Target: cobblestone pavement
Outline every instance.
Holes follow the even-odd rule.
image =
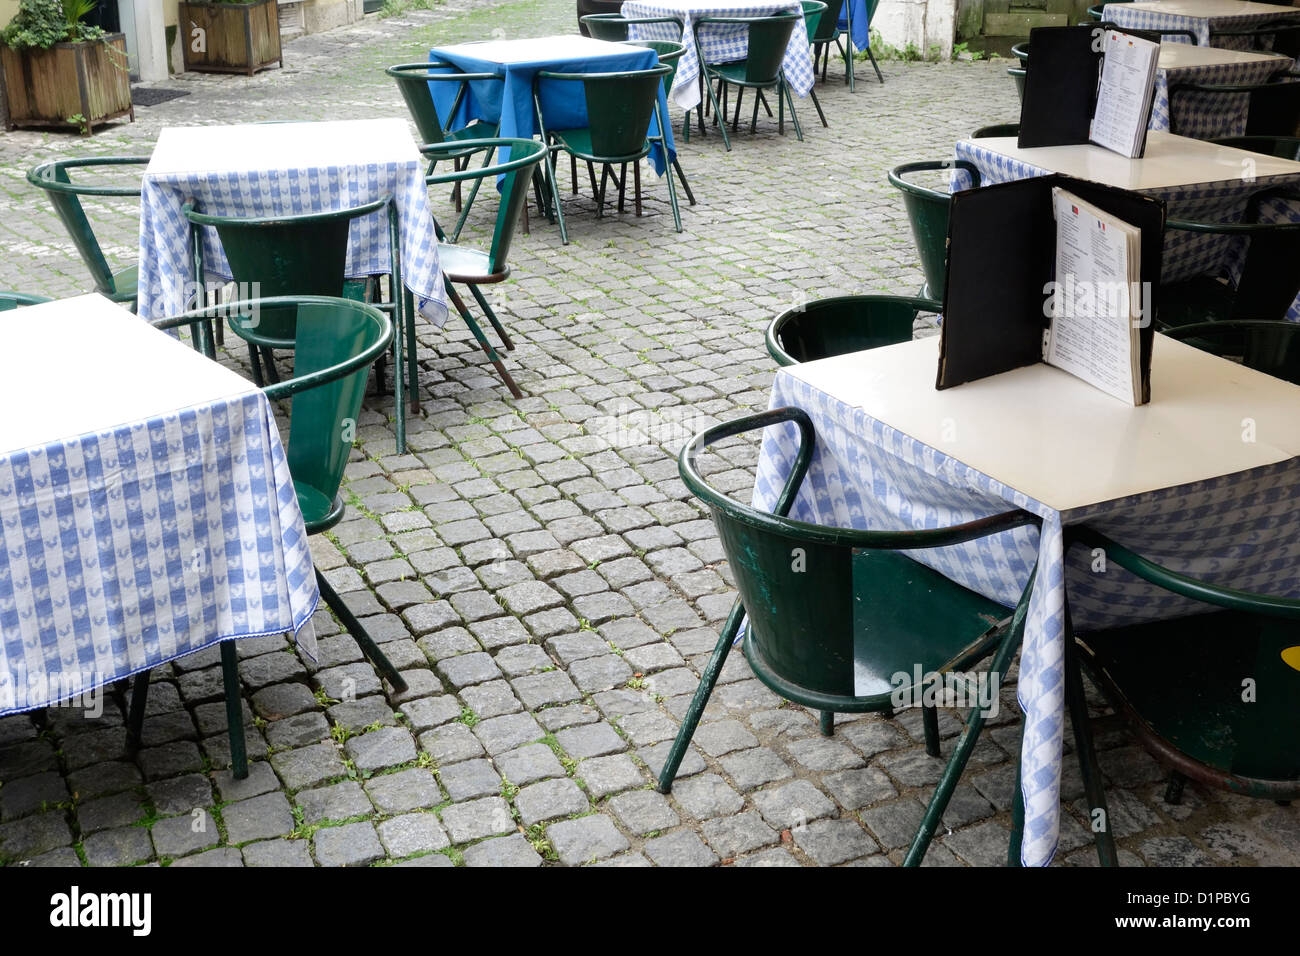
[[[981,124],[1014,119],[1017,103],[1003,63],[885,64],[885,86],[863,78],[851,95],[834,75],[818,90],[832,126],[824,130],[803,101],[804,144],[765,120],[726,154],[716,134],[678,145],[700,205],[683,208],[684,234],[673,233],[662,182],[647,176],[647,214],[594,217],[589,194],[567,199],[572,245],[542,221],[516,243],[515,274],[498,299],[518,347],[506,358],[526,396],[512,402],[458,322],[419,333],[423,416],[411,422],[409,453],[396,456],[388,398],[370,398],[348,478],[349,518],[315,542],[314,558],[408,679],[409,693],[390,694],[326,610],[315,616],[323,659],[309,668],[280,637],[238,642],[252,770],[247,781],[232,780],[216,650],[155,670],[141,752],[127,756],[118,702],[95,721],[67,708],[0,720],[0,859],[38,864],[307,865],[494,865],[585,864],[887,865],[898,862],[943,764],[924,755],[919,716],[841,718],[832,739],[819,737],[814,717],[763,688],[738,653],[732,655],[670,797],[649,788],[732,601],[729,573],[710,521],[678,479],[674,455],[688,432],[765,406],[772,373],[761,332],[775,312],[802,298],[865,291],[913,292],[921,282],[906,221],[884,172],[903,160],[948,157],[954,140]],[[288,43],[285,69],[253,77],[183,76],[165,85],[190,92],[90,138],[30,133],[0,134],[0,286],[62,296],[88,287],[69,239],[22,174],[43,158],[85,153],[143,154],[164,124],[406,115],[381,65],[423,58],[432,42],[573,31],[571,0],[524,0],[510,4],[446,6]],[[1181,806],[1164,804],[1162,772],[1112,716],[1101,716],[1099,746],[1125,865],[1300,864],[1300,810],[1188,787]],[[1004,860],[1018,731],[1012,689],[1004,688],[1002,712],[982,741],[926,862],[931,865],[996,865]],[[1060,864],[1094,861],[1077,769],[1068,757]],[[113,204],[92,213],[113,259],[134,259],[135,205]],[[756,446],[736,440],[710,459],[716,484],[744,496],[751,482]],[[483,202],[465,236],[483,238],[494,209]],[[941,723],[949,750],[959,722],[948,712]]]

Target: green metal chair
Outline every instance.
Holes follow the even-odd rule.
[[[942,299],[946,283],[946,268],[948,221],[951,193],[922,186],[902,178],[916,172],[947,171],[956,168],[964,169],[971,177],[974,189],[980,185],[980,175],[972,163],[960,161],[927,161],[908,163],[896,167],[888,173],[888,181],[901,191],[925,279],[920,295],[928,299]]]
[[[619,13],[596,13],[580,17],[580,25],[586,27],[587,34],[595,39],[616,42],[629,41],[629,27],[633,25],[661,23],[675,24],[680,38],[683,28],[682,19],[675,17],[626,17]]]
[[[387,351],[394,336],[391,320],[374,306],[339,298],[305,296],[264,298],[211,306],[152,323],[165,330],[188,324],[194,330],[204,324],[238,316],[294,310],[294,378],[264,387],[268,400],[290,400],[290,432],[285,452],[308,536],[329,530],[342,519],[347,509],[339,490],[352,447],[350,422],[355,424],[360,412],[369,367]],[[232,640],[220,644],[233,774],[240,780],[248,775],[236,651]],[[384,678],[399,694],[407,689],[406,682],[318,569],[315,576],[322,597]],[[128,739],[134,747],[139,745],[150,674],[146,671],[135,677],[128,721]],[[247,334],[257,340],[256,326]]]
[[[0,312],[12,310],[21,307],[30,306],[52,301],[49,297],[10,291],[0,291]]]
[[[1242,136],[1238,137],[1226,137],[1212,140],[1213,143],[1291,160],[1300,161],[1300,137],[1290,136]]]
[[[1019,136],[1020,123],[1012,123],[996,124],[980,127],[971,134],[971,139]]]
[[[551,197],[551,208],[558,219],[563,243],[569,244],[555,173],[554,155],[561,150],[587,163],[597,204],[597,217],[602,216],[607,179],[612,164],[624,164],[624,175],[615,178],[622,192],[625,184],[627,164],[631,164],[635,182],[636,214],[641,216],[640,193],[640,162],[657,143],[668,156],[665,121],[658,103],[664,78],[674,71],[672,67],[661,64],[651,69],[613,73],[570,73],[540,71],[534,76],[533,95],[538,127],[541,131]],[[541,84],[548,82],[581,82],[584,88],[588,125],[584,128],[555,130],[547,128],[541,104]],[[673,179],[670,173],[665,177],[676,231],[681,233],[682,227]],[[603,166],[599,187],[595,184],[594,166],[597,162]],[[651,118],[657,119],[659,133],[648,135]]]
[[[813,60],[813,74],[817,75],[819,58],[829,59],[829,48],[832,43],[839,47],[840,32],[838,28],[838,21],[843,8],[844,0],[826,0],[824,10],[820,11],[814,19],[810,20],[808,7],[805,3],[804,13]],[[846,61],[846,81],[853,65]],[[826,77],[826,62],[822,62],[822,82]]]
[[[670,67],[670,72],[664,77],[663,82],[666,97],[670,95],[675,77],[677,65],[685,50],[684,44],[664,41],[642,40],[626,40],[626,44],[641,46],[655,50],[658,56],[659,64]],[[674,155],[672,163],[682,187],[685,191],[690,205],[696,205],[696,200],[682,169],[678,158]],[[573,187],[575,194],[577,189],[576,157],[571,156]],[[622,191],[620,187],[620,211],[622,211]]]
[[[455,284],[466,284],[507,350],[513,350],[513,343],[478,286],[503,282],[511,274],[507,260],[517,223],[527,202],[530,179],[545,155],[543,143],[517,138],[496,138],[477,142],[478,147],[488,149],[490,156],[496,156],[498,148],[510,149],[510,160],[483,167],[435,174],[432,179],[439,182],[449,182],[500,177],[500,201],[489,251],[481,251],[441,240],[438,250],[446,288],[453,304],[514,398],[522,398],[522,393],[455,288]],[[421,146],[424,155],[437,159],[442,152],[457,148],[454,144]],[[442,230],[438,227],[438,239],[446,240]]]
[[[83,208],[82,197],[92,197],[104,199],[140,199],[141,185],[127,186],[96,185],[71,181],[70,171],[105,171],[126,166],[144,166],[150,161],[147,157],[104,157],[72,159],[47,162],[32,169],[26,174],[28,182],[47,193],[57,216],[63,224],[91,275],[96,291],[116,302],[129,303],[133,311],[136,306],[138,267],[134,266],[116,270],[109,264]]]
[[[1022,510],[988,517],[949,528],[919,531],[866,531],[814,525],[787,517],[814,453],[815,433],[809,416],[798,408],[779,408],[716,426],[697,434],[681,451],[678,470],[688,489],[708,506],[740,591],[659,775],[657,790],[668,793],[725,661],[746,618],[742,649],[757,679],[783,698],[819,711],[822,734],[832,735],[834,713],[892,712],[896,698],[923,690],[908,680],[918,664],[923,675],[963,671],[993,653],[995,673],[1004,674],[1021,636],[1033,578],[1014,614],[914,561],[901,552],[953,545],[1037,523],[1036,517]],[[791,422],[798,426],[800,441],[795,461],[771,515],[754,509],[713,488],[699,472],[698,456],[715,442],[757,429]],[[927,753],[939,755],[937,712],[931,705],[922,707]],[[941,816],[958,777],[953,777],[935,794]]]
[[[1191,93],[1197,94],[1202,100],[1227,100],[1230,106],[1233,98],[1245,94],[1248,98],[1248,109],[1245,130],[1246,136],[1294,137],[1300,129],[1300,82],[1284,81],[1252,84],[1218,85],[1195,83],[1177,83],[1170,86],[1168,91],[1171,132],[1178,134],[1178,113],[1175,109],[1176,98]]]
[[[1226,320],[1201,323],[1168,329],[1164,334],[1214,354],[1240,360],[1245,366],[1300,386],[1300,323],[1275,320]]]
[[[1166,221],[1167,229],[1202,236],[1217,236],[1248,241],[1243,264],[1235,285],[1225,276],[1204,275],[1173,283],[1162,284],[1159,291],[1156,328],[1163,331],[1186,325],[1209,321],[1238,320],[1282,320],[1300,291],[1300,272],[1294,265],[1300,261],[1300,222],[1259,223],[1259,206],[1273,197],[1297,199],[1295,192],[1284,187],[1264,191],[1251,196],[1240,223],[1206,222],[1170,219]]]
[[[1218,45],[1223,40],[1237,41],[1243,39],[1250,41],[1248,49],[1265,50],[1293,57],[1300,51],[1300,26],[1295,19],[1281,19],[1259,23],[1252,23],[1244,27],[1214,28],[1210,30],[1210,46]]]
[[[1190,578],[1137,554],[1088,527],[1067,528],[1067,543],[1104,551],[1106,562],[1168,591],[1222,609],[1175,620],[1151,622],[1076,635],[1080,659],[1103,692],[1128,721],[1142,745],[1172,772],[1165,801],[1178,804],[1186,779],[1243,795],[1286,802],[1300,796],[1300,706],[1300,644],[1296,624],[1300,619],[1300,600],[1247,592]],[[1253,694],[1244,694],[1243,680],[1250,678]]]
[[[1026,68],[1007,68],[1007,75],[1011,77],[1015,83],[1019,99],[1023,105],[1025,84]]]
[[[756,93],[750,132],[756,131],[757,114],[761,101],[757,94],[769,89],[774,90],[778,99],[778,131],[784,135],[784,110],[787,102],[798,141],[803,141],[802,131],[789,87],[784,77],[783,62],[791,34],[802,15],[793,13],[782,13],[764,17],[701,17],[694,21],[694,38],[701,67],[701,77],[728,152],[732,148],[726,127],[726,100],[729,87],[734,84],[739,90],[732,125],[734,131],[737,127],[744,89],[753,89]],[[711,26],[745,27],[747,31],[747,53],[743,60],[721,63],[711,63],[705,59],[700,41],[700,31]],[[689,113],[684,125],[685,138],[689,141]],[[704,129],[702,103],[699,108],[700,130]],[[715,93],[712,83],[715,79],[718,87]]]
[[[493,73],[469,74],[457,71],[453,64],[440,60],[395,65],[387,68],[385,73],[395,79],[415,123],[423,144],[458,143],[498,136],[499,124],[475,120],[465,127],[453,130],[440,119],[429,83],[456,83],[457,87],[450,113],[454,117],[467,96],[470,82],[486,82],[503,83],[503,78]],[[458,238],[481,183],[478,179],[466,201],[462,203],[459,182],[453,190],[453,199],[459,216],[452,234],[453,241]],[[464,148],[450,151],[444,158],[451,160],[456,169],[465,168],[478,149]],[[426,174],[433,174],[436,161],[431,161]],[[484,164],[491,162],[491,151],[485,151]]]
[[[776,317],[767,328],[765,338],[767,349],[774,361],[782,367],[823,358],[912,340],[915,319],[919,312],[939,313],[941,304],[925,298],[882,295],[851,295],[820,299],[789,309]]]

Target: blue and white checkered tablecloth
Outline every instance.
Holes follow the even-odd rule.
[[[286,216],[345,209],[392,195],[399,216],[401,265],[404,285],[414,293],[420,312],[439,328],[447,321],[447,300],[438,258],[436,231],[424,180],[425,166],[402,120],[338,123],[338,127],[356,127],[353,149],[362,148],[369,123],[386,133],[380,124],[402,123],[402,133],[410,143],[410,158],[403,161],[330,163],[328,147],[319,150],[320,164],[283,166],[268,157],[265,167],[249,169],[246,163],[224,170],[205,163],[199,154],[185,171],[145,172],[141,201],[138,314],[150,319],[184,312],[193,279],[190,225],[182,213],[183,204],[194,200],[202,213],[241,217]],[[349,278],[383,274],[391,270],[387,212],[378,212],[351,222],[345,270]],[[230,280],[230,268],[214,229],[201,228],[206,273]],[[282,138],[290,124],[262,126],[222,128],[250,138],[270,132]],[[291,124],[304,137],[321,135],[311,128],[333,124]],[[248,155],[260,156],[253,147]]]
[[[1171,131],[1186,137],[1205,140],[1244,135],[1249,103],[1249,94],[1212,94],[1195,91],[1181,91],[1175,97],[1175,114],[1171,123],[1169,87],[1184,83],[1225,86],[1263,83],[1276,72],[1290,69],[1294,62],[1290,57],[1279,57],[1275,60],[1177,67],[1158,70],[1156,77],[1152,111],[1149,129]]]
[[[1018,677],[1018,697],[1025,716],[1021,759],[1026,812],[1022,863],[1041,867],[1051,861],[1058,843],[1064,716],[1064,615],[1067,587],[1072,621],[1079,630],[1181,616],[1203,608],[1112,568],[1106,575],[1104,592],[1090,568],[1091,554],[1077,550],[1064,558],[1063,527],[1084,522],[1141,553],[1190,576],[1255,591],[1284,595],[1300,595],[1300,458],[1231,475],[1063,512],[1058,511],[881,422],[782,369],[773,383],[770,407],[797,406],[811,415],[818,447],[790,514],[794,519],[826,525],[883,530],[938,528],[1020,508],[1042,517],[1042,532],[1026,527],[963,545],[909,554],[957,582],[1007,606],[1015,605],[1035,565],[1039,570],[1027,621]],[[798,431],[791,422],[765,430],[753,498],[754,507],[771,511],[798,448]]]
[[[695,20],[708,17],[761,17],[786,12],[797,12],[800,18],[792,31],[783,63],[785,78],[791,89],[801,97],[807,96],[814,83],[810,45],[800,3],[795,0],[681,0],[626,0],[621,9],[625,17],[677,17],[685,26],[680,36],[674,23],[631,25],[628,37],[640,40],[658,40],[683,43],[685,50],[678,64],[670,98],[682,108],[689,111],[702,101],[697,81],[700,74],[700,52],[693,41]],[[734,62],[746,58],[748,33],[746,26],[706,25],[700,31],[700,46],[709,62]]]
[[[52,704],[227,639],[294,632],[307,655],[315,657],[315,641],[308,623],[319,599],[312,562],[293,484],[271,407],[260,389],[150,419],[0,455],[0,716]]]
[[[1227,37],[1214,35],[1218,29],[1245,29],[1283,19],[1300,18],[1300,10],[1278,5],[1276,13],[1254,13],[1243,15],[1205,17],[1161,12],[1148,9],[1135,9],[1132,4],[1122,3],[1104,5],[1103,20],[1124,28],[1143,30],[1186,30],[1197,34],[1198,45],[1240,50],[1263,49],[1268,47],[1253,43],[1251,37]],[[1191,42],[1184,36],[1167,36],[1163,42]]]
[[[1144,191],[1167,202],[1167,218],[1206,221],[1240,221],[1250,194],[1272,186],[1300,186],[1300,176],[1270,177],[1266,183],[1249,177],[1244,169],[1238,177],[1211,183]],[[1161,273],[1162,282],[1174,282],[1204,275],[1228,274],[1236,277],[1244,250],[1243,242],[1227,237],[1171,231],[1166,234]],[[1051,174],[1050,170],[1030,164],[973,141],[958,141],[955,158],[972,163],[979,172],[982,186]],[[964,169],[954,167],[950,181],[953,192],[970,188],[972,179]],[[1287,319],[1300,322],[1300,300],[1299,296],[1288,312]]]

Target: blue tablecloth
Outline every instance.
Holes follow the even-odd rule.
[[[867,0],[849,0],[843,5],[837,24],[838,29],[847,31],[849,26],[849,14],[852,18],[852,38],[853,46],[859,50],[867,50],[869,46],[870,16]]]
[[[529,139],[538,134],[532,94],[534,76],[540,71],[605,73],[650,69],[658,66],[658,56],[653,49],[612,43],[576,36],[460,44],[430,50],[430,61],[447,61],[464,73],[494,73],[504,80],[472,82],[457,114],[450,115],[458,84],[437,81],[430,85],[441,120],[456,130],[476,119],[499,123],[499,136]],[[588,124],[583,84],[577,82],[557,81],[541,84],[540,95],[544,122],[549,130],[582,128]],[[657,144],[649,155],[655,171],[662,175],[667,165]],[[671,124],[664,132],[671,157],[675,157]],[[667,116],[667,100],[661,86],[658,103],[662,114]],[[648,136],[660,135],[657,120],[652,115]]]

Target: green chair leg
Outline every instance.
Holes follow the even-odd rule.
[[[810,89],[809,94],[818,114],[823,126],[824,127],[828,128],[828,124],[822,107],[816,94],[815,89]]]
[[[513,351],[514,345],[510,337],[501,324],[490,304],[476,285],[471,284],[469,287],[472,294],[488,319],[491,325],[497,333],[506,351]]]
[[[407,385],[411,411],[416,414],[420,412],[419,389],[419,374],[416,332],[416,312],[413,293],[403,288],[403,300],[406,341],[405,345],[408,377]],[[395,330],[395,338],[401,334],[400,330]]]
[[[1070,620],[1067,600],[1065,645],[1065,691],[1089,812],[1089,824],[1094,834],[1100,866],[1105,867],[1118,866],[1117,854],[1100,771],[1097,760],[1072,627]]]
[[[921,865],[933,837],[982,731],[985,715],[978,706],[970,711],[961,735],[946,766],[904,860],[904,866],[913,867]],[[989,666],[989,673],[998,675],[999,684],[1021,642],[1036,571],[1030,577],[1011,622]]]
[[[734,642],[745,612],[740,602],[736,600],[709,661],[701,674],[700,682],[683,718],[679,731],[666,758],[656,786],[657,791],[667,795],[671,790],[672,784],[720,673]]]
[[[821,711],[819,715],[819,729],[822,736],[829,737],[833,736],[834,719],[835,715],[833,711]]]
[[[476,340],[510,391],[513,397],[518,398],[524,397],[480,327],[451,283],[447,280],[446,287],[451,298],[462,318],[470,329]]]
[[[146,670],[137,674],[133,680],[128,717],[127,747],[130,752],[138,750],[142,742],[142,728],[146,707],[151,670]]]
[[[458,218],[450,240],[453,243],[457,242],[483,180],[480,178],[475,180]],[[495,150],[489,149],[485,151],[484,167],[490,165]]]
[[[692,191],[677,158],[674,156],[672,163],[673,169],[675,170],[682,187],[685,191],[690,205],[696,205],[696,201]]]
[[[397,692],[402,693],[408,689],[406,682],[339,596],[329,584],[318,569],[316,577],[320,592],[327,604],[339,618],[345,629],[359,645],[363,653]]]
[[[783,74],[779,84],[781,93],[783,92],[789,107],[791,118],[797,137],[801,143],[804,139],[801,127],[791,92],[788,83],[786,82]]]
[[[545,152],[546,177],[550,188],[550,198],[554,208],[554,213],[559,225],[563,245],[567,245],[569,241],[562,211],[554,162],[554,149],[548,146]],[[547,215],[549,219],[550,214],[548,209]]]
[[[711,84],[706,82],[704,85],[708,93],[709,98],[716,120],[719,115],[725,116],[725,113],[720,112],[719,102]],[[727,151],[731,151],[731,145],[725,121],[718,124]]]
[[[923,705],[922,710],[923,728],[926,752],[930,757],[937,757],[941,756],[938,722],[938,712],[936,707]]]
[[[241,693],[237,665],[237,654],[234,642],[229,640],[221,643],[220,648],[223,675],[232,771],[235,779],[246,779],[249,773],[241,703]]]
[[[867,51],[870,62],[873,67],[878,78],[879,83],[883,84],[883,76],[874,55],[869,46]]]

